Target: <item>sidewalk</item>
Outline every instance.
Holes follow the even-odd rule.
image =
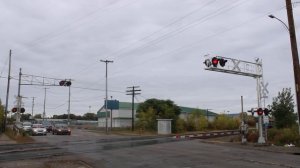
[[[12,144],[16,144],[16,142],[15,141],[10,139],[7,135],[2,133],[1,135],[0,133],[0,145]]]

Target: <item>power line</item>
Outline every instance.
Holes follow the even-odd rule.
[[[194,22],[190,23],[172,31],[168,32],[161,36],[155,39],[150,41],[143,45],[132,49],[131,52],[138,49],[143,49],[147,47],[152,46],[168,38],[183,32],[190,28],[206,21],[212,18],[230,10],[246,2],[246,0],[244,0],[239,3],[238,4],[239,0],[238,0],[231,4],[227,4],[219,8],[218,10],[204,16]],[[125,57],[126,56],[125,54],[121,59]],[[115,57],[115,58],[118,56],[122,55],[120,54]],[[130,51],[127,51],[127,53],[130,52]],[[128,54],[126,55],[128,56],[130,55]]]
[[[214,0],[212,0],[199,8],[195,8],[197,9],[191,11],[184,15],[174,20],[158,30],[153,32],[138,40],[134,42],[129,44],[122,48],[117,50],[118,51],[113,52],[110,54],[107,55],[114,57],[112,56],[116,55],[117,56],[123,52],[121,51],[123,51],[130,48],[135,44],[143,41],[146,40],[154,35],[159,33],[169,27],[178,23],[189,16],[190,16],[207,6],[212,3],[216,1]]]
[[[164,58],[166,58],[161,56],[170,56],[175,53],[178,53],[179,51],[186,50],[190,48],[199,46],[200,42],[201,42],[207,39],[210,39],[221,34],[234,30],[238,28],[246,25],[249,23],[251,23],[251,21],[256,20],[259,18],[266,17],[266,15],[270,13],[271,12],[267,12],[258,16],[247,20],[239,24],[233,26],[225,30],[215,33],[211,35],[206,36],[191,44],[185,45],[186,46],[181,46],[175,49],[165,53],[158,55],[153,56],[155,57],[150,57],[150,58],[142,62],[128,68],[125,69],[127,70],[122,70],[118,71],[114,74],[112,76],[116,75],[118,73],[130,70],[131,69],[132,69],[155,60]],[[274,11],[276,11],[284,9],[285,8],[279,8]]]

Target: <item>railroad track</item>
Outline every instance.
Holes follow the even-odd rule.
[[[197,133],[189,134],[177,135],[173,136],[173,138],[182,139],[206,139],[210,138],[221,137],[233,135],[239,135],[240,133],[240,131],[238,130],[227,130],[225,131],[217,131],[207,132]]]

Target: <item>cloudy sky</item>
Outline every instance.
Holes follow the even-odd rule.
[[[0,0],[0,74],[0,99],[5,103],[7,82],[9,49],[12,49],[12,77],[9,98],[9,109],[16,105],[15,96],[17,96],[19,67],[23,74],[60,79],[72,79],[71,96],[71,113],[82,115],[87,112],[96,112],[103,104],[105,96],[105,64],[99,61],[107,59],[115,62],[108,64],[108,97],[122,101],[131,102],[131,97],[125,94],[126,88],[130,86],[140,86],[142,94],[136,97],[136,102],[141,102],[149,98],[171,99],[178,105],[183,106],[208,109],[218,113],[225,112],[233,113],[241,111],[240,96],[244,97],[244,110],[257,106],[256,93],[256,82],[254,78],[209,71],[204,70],[205,55],[215,56],[216,55],[253,62],[257,58],[263,59],[264,80],[269,83],[269,98],[265,100],[268,105],[282,88],[291,87],[294,94],[294,84],[291,52],[288,33],[280,22],[274,19],[270,19],[267,15],[272,14],[287,23],[285,0],[184,0],[41,0]],[[68,103],[68,87],[47,86],[46,109],[47,116],[67,113]],[[43,113],[44,91],[44,86],[21,85],[21,92],[26,110],[31,114],[32,97],[35,97],[34,114]],[[300,3],[295,3],[293,10],[295,19],[297,37],[299,42],[300,26]]]

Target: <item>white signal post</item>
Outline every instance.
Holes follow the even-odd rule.
[[[256,85],[257,91],[257,102],[258,108],[262,107],[261,99],[262,99],[261,91],[262,91],[261,87],[261,83],[263,83],[263,73],[262,62],[260,59],[256,59],[254,63],[252,62],[245,61],[221,56],[216,56],[208,58],[203,62],[206,66],[205,70],[226,73],[251,77],[255,78],[257,81],[257,87]],[[266,142],[263,133],[262,127],[263,123],[262,119],[262,115],[259,115],[258,117],[259,123],[258,121],[258,126],[259,134],[258,143],[262,144]],[[211,60],[216,57],[220,60],[227,60],[226,65],[220,66],[222,65],[214,65],[214,61],[213,63]],[[262,90],[266,93],[268,93],[266,89]]]

